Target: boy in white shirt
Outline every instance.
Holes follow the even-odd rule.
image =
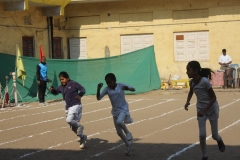
[[[119,136],[124,142],[126,146],[125,154],[128,155],[130,151],[132,143],[132,139],[133,139],[132,135],[127,128],[125,124],[126,123],[132,123],[133,121],[131,117],[130,116],[128,104],[125,98],[124,90],[126,90],[134,92],[135,90],[134,88],[128,85],[121,83],[116,83],[116,78],[114,74],[113,73],[109,73],[105,76],[105,80],[107,85],[108,86],[104,88],[100,95],[100,90],[104,84],[100,83],[98,84],[96,98],[97,96],[97,100],[101,100],[105,95],[108,95],[112,105],[112,111],[111,111],[113,118],[114,123],[117,133]]]
[[[226,49],[223,49],[222,52],[223,53],[219,58],[219,63],[221,66],[221,68],[219,69],[224,70],[228,67],[230,66],[228,65],[232,63],[232,61],[231,57],[227,54],[226,53]]]

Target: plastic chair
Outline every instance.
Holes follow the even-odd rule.
[[[235,69],[233,73],[234,80],[232,81],[230,81],[229,85],[232,85],[234,82],[236,85],[235,81],[236,83],[236,78],[238,75],[236,77],[236,72],[238,67],[239,69],[239,65],[237,64],[231,64],[228,66]]]
[[[234,68],[238,68],[240,66],[237,64],[230,64],[229,67]]]
[[[237,71],[237,78],[236,83],[237,81],[237,87],[240,88],[240,68],[238,68]]]
[[[235,68],[227,68],[226,70],[225,68],[224,77],[224,90],[227,86],[228,88],[229,81],[234,81],[234,75],[233,74],[235,70]],[[235,88],[235,83],[231,83],[233,84],[233,88]]]

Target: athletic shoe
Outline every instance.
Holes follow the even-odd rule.
[[[46,105],[48,105],[48,103],[46,102],[43,103]]]
[[[224,140],[219,140],[221,141],[217,141],[218,145],[220,151],[223,152],[225,151],[225,145],[223,141]]]
[[[203,157],[202,160],[208,160],[208,157]]]
[[[81,136],[83,133],[84,126],[80,125],[77,130],[77,136]]]
[[[41,106],[45,106],[45,103],[41,102],[38,104]]]
[[[84,145],[87,139],[87,135],[83,135],[81,139],[80,137],[80,148],[82,149],[86,147]]]
[[[126,134],[126,137],[128,141],[131,141],[133,139],[132,134],[131,132],[130,132]]]
[[[126,147],[125,152],[126,155],[129,155],[130,149],[131,151],[132,141],[128,141],[129,145],[129,146]]]

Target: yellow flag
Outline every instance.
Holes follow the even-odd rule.
[[[18,78],[22,80],[22,83],[24,87],[24,81],[26,78],[26,72],[24,68],[23,62],[21,57],[21,53],[19,49],[18,45],[16,45],[16,67],[17,71],[16,71],[17,73],[16,74]]]

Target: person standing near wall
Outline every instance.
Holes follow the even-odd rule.
[[[38,86],[38,91],[39,105],[46,105],[45,100],[45,94],[48,80],[47,75],[47,71],[46,58],[43,56],[40,63],[36,66],[36,74]]]
[[[232,61],[231,57],[227,54],[226,53],[226,49],[223,49],[222,52],[222,54],[219,58],[219,63],[221,66],[221,68],[219,69],[224,70],[230,66],[228,65],[232,63]]]

